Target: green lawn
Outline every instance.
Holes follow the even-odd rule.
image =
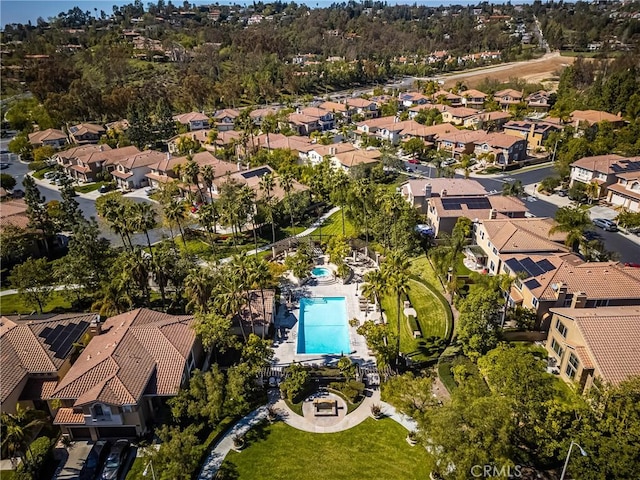
[[[426,450],[419,446],[410,446],[405,440],[408,431],[391,419],[378,420],[368,419],[361,424],[344,432],[328,434],[317,434],[299,431],[281,422],[255,428],[247,435],[248,446],[240,453],[230,452],[223,465],[223,469],[239,474],[228,478],[272,480],[281,479],[312,480],[351,480],[359,478],[389,480],[395,479],[408,480],[423,480],[428,478],[433,462]]]
[[[13,294],[11,295],[5,295],[0,297],[0,314],[5,315],[9,315],[17,313],[24,314],[28,314],[37,309],[33,308],[32,306],[28,306],[23,303],[19,294]],[[60,291],[55,291],[52,295],[49,301],[44,308],[45,313],[50,312],[57,308],[67,310],[71,308],[71,302],[64,296],[64,292]]]
[[[424,338],[433,337],[448,338],[448,324],[447,313],[441,299],[422,284],[415,280],[410,280],[409,299],[416,311],[423,338],[414,338],[407,319],[401,311],[400,330],[400,348],[401,352],[409,354],[414,361],[423,361],[436,358],[439,353],[436,349],[430,350],[429,344],[425,344]],[[382,306],[387,316],[387,320],[392,330],[397,332],[397,298],[392,295],[387,295],[382,300]],[[401,302],[401,310],[403,306]]]
[[[322,227],[322,235],[333,235],[342,236],[342,215],[340,211],[338,211],[326,219]],[[357,233],[354,225],[345,217],[345,235],[347,238],[354,237],[358,234]],[[313,233],[315,235],[320,233],[320,229],[316,229]]]
[[[88,193],[97,190],[102,186],[110,182],[99,181],[101,182],[98,182],[86,184],[85,184],[74,187],[74,190],[79,193]]]
[[[49,172],[54,170],[55,166],[49,166],[42,169],[32,172],[32,176],[40,180],[44,178],[45,173]]]
[[[410,273],[419,277],[428,283],[442,293],[444,293],[444,289],[436,273],[425,254],[411,260]]]

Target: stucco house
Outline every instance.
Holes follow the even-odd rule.
[[[616,174],[617,182],[609,186],[607,192],[607,201],[616,206],[623,207],[632,212],[640,212],[640,170],[628,172]]]
[[[85,349],[52,393],[50,405],[55,412],[54,425],[59,425],[63,433],[73,439],[136,438],[147,433],[167,399],[173,397],[188,380],[193,369],[203,364],[204,354],[201,343],[193,330],[193,316],[175,316],[142,308],[109,318],[103,323],[94,322],[89,329],[93,337]]]
[[[164,153],[151,150],[147,150],[120,159],[114,162],[115,168],[111,172],[119,189],[128,190],[144,187],[148,185],[148,180],[146,176],[151,170],[150,166],[161,162],[166,156]]]
[[[616,154],[610,154],[596,156],[584,157],[576,161],[571,164],[570,181],[570,186],[573,186],[577,181],[586,185],[594,183],[599,187],[595,199],[604,196],[608,187],[618,182],[617,175],[624,173],[635,172],[640,171],[640,157],[630,158],[626,158]]]
[[[68,142],[67,135],[63,131],[56,129],[46,129],[46,130],[34,132],[29,134],[28,135],[29,142],[33,147],[50,146],[54,148],[61,148]]]
[[[80,145],[91,143],[97,143],[104,134],[105,134],[106,130],[103,126],[89,123],[82,123],[69,127],[69,136],[72,143]]]
[[[187,126],[190,131],[205,129],[209,128],[209,117],[199,112],[190,112],[188,113],[181,114],[173,117],[173,120],[183,125]]]

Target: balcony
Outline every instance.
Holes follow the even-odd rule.
[[[120,414],[94,415],[85,414],[84,417],[85,421],[85,425],[90,426],[102,426],[123,425],[123,420]]]

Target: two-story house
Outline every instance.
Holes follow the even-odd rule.
[[[214,125],[218,132],[223,132],[228,131],[234,129],[236,121],[240,116],[241,112],[237,109],[223,109],[215,112],[213,116]]]
[[[333,129],[335,126],[335,116],[333,111],[323,110],[325,109],[314,107],[307,107],[302,109],[298,109],[298,113],[305,116],[317,119],[319,130],[324,131]]]
[[[522,253],[507,252],[500,255],[500,273],[505,273],[516,278],[509,294],[509,301],[535,311],[539,321],[537,328],[546,330],[549,326],[549,310],[554,307],[592,308],[606,306],[640,305],[640,272],[632,267],[626,267],[615,262],[585,262],[575,254],[546,252]]]
[[[399,94],[399,99],[401,106],[407,109],[413,106],[426,104],[431,103],[431,99],[421,93],[417,92],[408,92]]]
[[[502,111],[495,111],[491,112],[479,112],[472,116],[464,119],[463,126],[464,128],[483,129],[489,132],[492,131],[499,131],[509,120],[512,116],[510,113]]]
[[[432,102],[435,103],[444,104],[453,107],[459,107],[463,105],[463,96],[455,94],[451,92],[444,90],[440,90],[431,95]]]
[[[263,108],[258,108],[251,111],[249,115],[250,117],[257,126],[260,127],[264,118],[268,116],[276,116],[280,110],[278,107],[267,107]]]
[[[608,187],[607,200],[611,204],[622,207],[632,212],[640,213],[640,170],[635,171],[620,173],[616,175],[618,182],[613,184]]]
[[[57,153],[54,158],[69,176],[82,183],[88,183],[96,181],[99,173],[113,170],[117,161],[141,152],[134,146],[130,146],[113,149],[105,144],[98,145],[90,144],[72,148],[68,150]]]
[[[80,356],[54,390],[50,397],[52,410],[56,410],[54,425],[59,425],[63,433],[73,439],[136,438],[147,433],[167,399],[177,394],[179,390],[188,380],[193,369],[202,366],[204,355],[201,343],[195,333],[192,316],[175,316],[147,309],[137,309],[107,319],[104,323],[94,322],[90,328],[92,338]]]
[[[461,100],[462,105],[471,108],[478,109],[482,109],[487,98],[487,94],[478,90],[473,89],[469,89],[461,92],[462,99]]]
[[[188,161],[186,156],[173,157],[168,152],[166,156],[162,161],[149,165],[150,172],[145,175],[150,185],[157,188],[172,181],[183,181],[178,176],[179,165],[185,165]],[[196,162],[201,169],[205,166],[211,167],[215,178],[232,173],[238,170],[237,164],[220,160],[208,152],[200,152],[192,156],[192,161]],[[202,180],[199,185],[205,194],[206,187]],[[198,190],[192,184],[190,187]]]
[[[576,161],[571,164],[570,181],[570,186],[572,186],[577,182],[585,184],[595,184],[598,186],[597,194],[592,197],[599,198],[605,194],[608,187],[617,182],[617,175],[623,173],[640,171],[640,158],[626,158],[616,154],[609,154],[596,156],[584,157]]]
[[[129,190],[143,187],[148,185],[148,180],[146,176],[151,171],[150,166],[160,162],[167,156],[161,152],[151,150],[147,150],[120,159],[114,162],[115,168],[110,172],[115,180],[118,187],[123,190]]]
[[[378,117],[379,114],[377,102],[357,97],[355,98],[346,99],[345,103],[350,111],[355,110],[354,114],[362,115],[365,119]]]
[[[523,102],[523,93],[519,91],[512,89],[506,89],[494,93],[493,98],[503,109],[507,109],[511,106]]]
[[[553,219],[541,217],[534,218],[493,218],[481,220],[474,225],[474,238],[475,244],[482,248],[485,254],[484,260],[480,262],[493,274],[497,274],[501,272],[503,262],[502,257],[509,254],[544,254],[567,253],[569,250],[564,243],[566,239],[566,233],[558,232],[550,233],[551,228],[557,224]]]
[[[527,143],[525,139],[520,138],[502,133],[491,133],[485,137],[476,141],[474,152],[478,155],[489,153],[495,155],[495,163],[503,165],[508,165],[514,162],[524,161],[527,157]]]
[[[307,155],[308,161],[312,166],[322,163],[325,157],[334,158],[337,154],[357,150],[354,145],[347,143],[338,143],[330,145],[314,145]]]
[[[318,118],[314,116],[311,116],[298,113],[291,113],[288,117],[288,126],[298,135],[310,135],[312,132],[321,130],[320,124]]]
[[[527,103],[527,107],[531,110],[542,112],[545,112],[549,110],[551,106],[550,101],[550,93],[544,90],[539,90],[539,91],[532,93],[525,98],[525,100]]]
[[[2,346],[0,353],[0,359],[2,371],[2,380],[0,384],[0,407],[3,413],[15,413],[17,404],[48,412],[47,399],[54,390],[59,380],[63,378],[70,368],[76,348],[96,315],[84,313],[1,316],[0,321],[0,339]]]
[[[201,130],[209,128],[209,118],[202,113],[198,112],[190,112],[188,113],[181,114],[173,117],[174,121],[186,126],[191,131]]]
[[[451,133],[438,136],[437,143],[437,149],[445,152],[451,155],[452,158],[458,158],[465,154],[469,154],[473,153],[476,147],[476,142],[481,141],[487,137],[487,133],[483,130],[471,131],[461,131],[455,130]]]
[[[356,150],[335,154],[332,158],[332,168],[339,168],[348,173],[355,167],[363,165],[370,169],[381,161],[382,153],[376,149],[368,149],[366,150]]]
[[[428,200],[433,197],[443,196],[452,197],[479,197],[486,196],[487,192],[483,186],[478,182],[472,179],[438,178],[432,178],[428,179],[410,180],[401,185],[400,190],[401,196],[412,206],[419,209],[420,213],[427,214]]]
[[[258,199],[264,198],[265,193],[260,184],[261,180],[265,175],[270,174],[275,177],[275,186],[271,193],[271,197],[279,202],[285,199],[287,194],[280,184],[278,176],[274,170],[269,165],[265,165],[245,170],[237,171],[230,175],[226,175],[218,177],[214,180],[213,200],[218,200],[220,189],[225,182],[230,181],[245,185],[254,191]],[[294,180],[292,183],[291,195],[299,194],[309,195],[310,191],[308,187]]]
[[[615,385],[640,374],[640,307],[627,307],[573,308],[561,307],[552,309],[551,325],[546,342],[546,348],[553,362],[555,372],[566,382],[578,385],[580,392],[586,392],[597,382]]]
[[[67,135],[63,131],[56,129],[47,129],[45,130],[35,132],[28,134],[29,143],[35,148],[43,146],[50,146],[54,148],[60,148],[67,144]]]
[[[571,122],[577,130],[582,130],[585,125],[588,129],[593,126],[605,121],[611,124],[615,128],[620,128],[625,124],[624,119],[620,116],[611,114],[607,112],[594,110],[576,110],[570,113]]]
[[[457,128],[450,124],[438,124],[429,126],[421,125],[416,122],[414,122],[400,131],[400,137],[403,142],[412,138],[418,138],[424,141],[426,147],[433,147],[440,136],[460,132]]]
[[[69,136],[72,143],[80,145],[85,144],[97,143],[106,131],[104,127],[100,125],[88,123],[83,123],[74,125],[69,128]]]
[[[443,122],[448,123],[452,123],[456,125],[462,125],[469,119],[478,114],[477,110],[471,108],[461,107],[447,107],[442,112],[442,116]]]
[[[505,134],[512,135],[523,138],[527,141],[527,148],[529,152],[533,152],[538,149],[541,149],[551,133],[556,131],[560,131],[562,129],[557,125],[545,122],[525,121],[509,121],[503,125],[503,131]]]

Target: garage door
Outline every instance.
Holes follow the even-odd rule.
[[[134,438],[137,436],[135,427],[98,427],[98,436],[100,439],[107,438]]]
[[[629,208],[630,211],[636,212],[640,212],[640,203],[636,201],[631,201]]]
[[[69,428],[71,435],[74,440],[89,439],[91,438],[90,431],[91,430],[87,427],[71,427],[73,428]]]
[[[611,203],[615,205],[623,205],[625,201],[625,198],[618,195],[613,195],[611,199]]]

